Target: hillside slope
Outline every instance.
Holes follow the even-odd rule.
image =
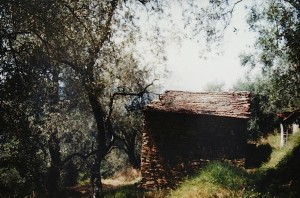
[[[273,150],[270,160],[254,171],[250,171],[243,168],[236,167],[226,163],[216,162],[212,162],[192,177],[183,182],[176,190],[170,192],[168,196],[169,198],[182,197],[180,198],[199,197],[286,197],[300,197],[300,133],[298,133],[290,139],[289,144],[286,148],[280,148],[272,146]]]

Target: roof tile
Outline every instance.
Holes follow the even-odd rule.
[[[250,118],[250,92],[196,92],[174,91],[167,91],[158,98],[147,105],[145,111],[158,111],[180,113],[195,114],[212,115],[229,117],[242,118]]]

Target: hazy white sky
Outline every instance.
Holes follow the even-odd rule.
[[[167,79],[163,89],[170,90],[203,91],[203,88],[209,83],[214,81],[225,82],[227,90],[235,83],[237,79],[242,78],[246,75],[247,68],[245,68],[240,65],[239,54],[250,50],[248,46],[254,43],[254,34],[249,31],[246,22],[246,14],[242,4],[236,7],[236,11],[232,20],[232,25],[226,31],[221,50],[224,52],[220,55],[217,55],[213,53],[207,54],[207,59],[201,58],[200,53],[203,48],[195,42],[191,40],[184,40],[181,48],[175,44],[168,47],[168,68],[171,73],[169,78]],[[233,26],[239,30],[235,32],[233,30]],[[216,49],[212,49],[212,52],[219,51]]]

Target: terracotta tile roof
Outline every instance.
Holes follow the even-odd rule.
[[[195,114],[212,115],[229,117],[242,118],[250,118],[250,92],[195,92],[173,91],[167,91],[158,98],[160,99],[153,100],[150,104],[146,106],[145,111],[158,111],[180,113]]]

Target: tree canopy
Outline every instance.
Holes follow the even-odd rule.
[[[300,25],[299,20],[300,9],[298,1],[290,0],[271,0],[262,2],[256,1],[254,5],[249,9],[248,24],[252,30],[258,33],[255,48],[257,49],[256,53],[242,56],[242,64],[249,64],[253,66],[262,67],[265,85],[267,84],[264,89],[265,95],[268,96],[268,104],[272,108],[268,109],[274,112],[289,110],[294,110],[298,108],[300,103],[299,86],[300,79],[299,44],[300,38],[298,33]]]
[[[91,156],[95,156],[91,171],[92,183],[95,197],[103,196],[100,173],[101,161],[109,151],[115,141],[116,136],[112,120],[115,100],[113,96],[114,92],[133,93],[139,93],[144,90],[148,71],[139,64],[130,43],[134,43],[134,31],[138,31],[126,6],[127,2],[113,1],[98,2],[94,1],[57,1],[6,1],[1,3],[1,107],[7,112],[5,117],[1,118],[5,127],[1,129],[3,148],[8,150],[1,155],[1,159],[17,169],[19,175],[31,181],[25,181],[26,185],[40,184],[43,189],[43,182],[37,181],[44,177],[43,172],[35,169],[44,169],[49,162],[47,187],[50,197],[57,196],[59,176],[65,161],[77,156],[85,159]],[[32,157],[39,156],[44,164],[30,158],[23,153],[23,147],[31,150],[27,151]],[[14,163],[22,159],[30,160],[27,168],[24,164],[12,165],[9,161]],[[17,143],[16,159],[7,154],[16,149],[8,146]],[[68,146],[68,142],[77,143],[81,138],[80,145],[75,151],[73,147]],[[84,143],[89,131],[97,130],[88,141]],[[25,175],[34,173],[42,173],[37,176],[26,177]],[[25,188],[23,193],[29,193],[32,188]],[[91,114],[89,109],[92,110],[93,119],[89,120]],[[33,162],[38,163],[36,168]]]

